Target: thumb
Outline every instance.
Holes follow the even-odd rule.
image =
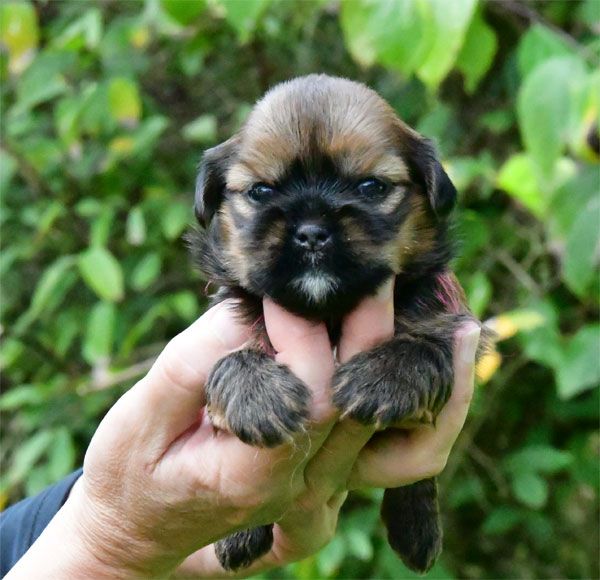
[[[197,421],[205,398],[204,386],[211,369],[218,360],[229,353],[240,348],[248,340],[250,331],[236,316],[232,302],[226,301],[212,308],[190,326],[170,341],[157,359],[147,375],[132,388],[112,409],[113,415],[120,415],[122,420],[119,429],[128,429],[132,437],[141,437],[145,440],[161,441],[159,446],[167,445]]]

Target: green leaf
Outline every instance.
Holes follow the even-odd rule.
[[[572,230],[575,222],[581,215],[582,208],[587,206],[598,194],[598,167],[584,167],[573,177],[560,186],[554,195],[550,206],[548,216],[550,220],[550,225],[553,235],[564,241]]]
[[[27,111],[40,104],[52,99],[68,90],[65,74],[70,66],[74,64],[76,59],[74,53],[62,52],[41,53],[23,74],[17,87],[17,102],[10,112],[14,115]]]
[[[45,270],[36,286],[32,299],[30,307],[30,315],[34,318],[38,317],[42,312],[54,309],[58,306],[66,294],[71,285],[67,283],[66,273],[75,265],[75,258],[72,256],[63,256],[57,260]],[[51,304],[53,308],[49,308]]]
[[[41,404],[47,400],[47,396],[42,389],[40,389],[39,385],[31,385],[20,385],[12,388],[0,396],[0,410],[5,411],[13,411],[25,406],[32,405],[37,405]]]
[[[0,369],[5,369],[9,368],[18,361],[21,356],[25,351],[23,343],[15,339],[8,338],[4,340],[3,347],[0,351]]]
[[[15,485],[23,481],[28,473],[47,450],[51,444],[53,439],[53,433],[49,430],[41,430],[25,441],[17,448],[8,472],[8,479],[11,484]]]
[[[572,55],[573,51],[566,42],[550,29],[540,24],[534,24],[523,36],[520,41],[517,54],[518,66],[521,77],[525,78],[539,65],[554,57],[558,57]]]
[[[357,528],[349,528],[344,535],[348,543],[348,549],[351,554],[361,560],[366,561],[370,560],[373,555],[373,547],[369,535],[365,532]]]
[[[80,254],[78,262],[81,275],[86,283],[101,299],[113,302],[122,300],[124,295],[123,274],[120,264],[106,248],[99,246],[92,247]]]
[[[534,163],[528,155],[524,153],[519,153],[510,157],[499,170],[497,178],[497,183],[498,187],[504,190],[520,202],[535,215],[539,217],[543,216],[549,201],[542,193],[539,186],[535,167]]]
[[[0,195],[4,196],[11,182],[13,177],[17,170],[18,165],[15,159],[5,151],[0,149]]]
[[[167,118],[159,116],[154,116],[144,120],[140,125],[134,135],[133,152],[137,154],[148,154],[152,153],[154,146],[163,132],[169,124],[169,122]]]
[[[349,51],[357,62],[365,66],[370,66],[377,62],[409,75],[423,59],[431,43],[431,19],[426,19],[426,7],[422,3],[411,0],[343,0],[341,7],[340,22],[344,35],[344,39]]]
[[[108,243],[110,232],[115,223],[115,210],[110,204],[102,207],[99,214],[92,221],[90,231],[90,246],[103,246]]]
[[[131,209],[128,215],[126,226],[126,236],[128,243],[134,246],[139,246],[144,244],[147,235],[145,218],[142,210],[139,206]]]
[[[141,101],[138,88],[137,83],[128,78],[122,77],[118,77],[111,80],[108,91],[110,113],[114,119],[122,125],[128,127],[137,126],[141,115]]]
[[[85,47],[88,50],[93,50],[98,46],[102,36],[102,14],[99,8],[91,8],[80,17],[74,20],[57,36],[53,40],[52,45],[61,48],[65,48],[73,50],[78,50]]]
[[[329,544],[328,544],[317,554],[317,562],[319,573],[326,578],[331,578],[343,561],[346,555],[344,543],[342,539],[339,535],[336,535]]]
[[[472,20],[466,34],[465,40],[456,62],[456,67],[464,74],[465,80],[465,88],[467,93],[472,94],[492,64],[497,48],[497,40],[495,32],[484,20],[482,16],[481,10],[478,10]]]
[[[36,11],[30,2],[5,2],[0,8],[0,44],[8,50],[10,72],[14,74],[20,74],[32,61],[35,55],[39,39],[38,21]]]
[[[48,457],[48,466],[47,466],[49,478],[53,481],[58,481],[68,474],[74,469],[76,454],[73,438],[67,427],[63,426],[54,430],[53,435],[53,440],[49,448]]]
[[[199,117],[182,128],[182,133],[185,139],[189,141],[210,144],[215,142],[217,138],[217,121],[215,115],[207,114]]]
[[[87,323],[86,333],[83,344],[82,352],[85,359],[89,364],[94,364],[100,361],[107,360],[110,356],[112,350],[113,338],[116,316],[116,310],[114,304],[107,302],[99,302],[91,309]]]
[[[584,67],[580,59],[564,57],[554,58],[537,67],[526,79],[519,92],[517,106],[520,130],[525,145],[542,176],[548,182],[552,181],[555,171],[555,164],[569,139],[568,133],[571,122],[571,110],[577,94],[584,86],[586,75]]]
[[[520,472],[532,471],[545,474],[552,474],[560,471],[572,464],[573,460],[571,453],[548,446],[540,445],[534,445],[524,448],[508,456],[505,460],[505,467],[508,471],[516,474]]]
[[[148,254],[142,258],[133,271],[131,277],[131,287],[137,291],[143,291],[154,282],[161,272],[161,259],[159,254],[155,252]]]
[[[596,196],[580,209],[580,214],[574,223],[567,237],[563,268],[563,278],[571,290],[579,296],[585,296],[593,281],[597,279],[598,271],[598,257],[600,253],[600,196]]]
[[[434,32],[432,33],[433,43],[424,61],[417,67],[416,74],[428,87],[435,89],[447,75],[455,63],[462,45],[478,0],[454,0],[450,2],[443,0],[426,0],[433,17]]]
[[[458,191],[462,191],[474,185],[478,188],[480,198],[486,198],[487,194],[486,189],[490,189],[490,194],[493,186],[492,182],[496,174],[496,169],[495,162],[491,155],[487,152],[482,152],[479,156],[475,157],[470,156],[458,157],[452,157],[451,159],[445,160],[444,167]]]
[[[257,25],[257,22],[271,2],[271,0],[219,0],[225,9],[225,17],[229,24],[236,30],[240,43],[244,44],[250,39]]]
[[[522,512],[507,506],[501,506],[501,507],[494,509],[486,518],[482,526],[482,531],[488,535],[501,535],[506,533],[512,529],[523,520],[523,516]]]
[[[186,321],[192,321],[198,316],[199,312],[198,300],[194,293],[187,291],[183,291],[176,294],[171,297],[171,304],[178,315]]]
[[[135,73],[144,71],[149,64],[149,60],[142,50],[147,46],[150,34],[147,26],[143,22],[139,16],[118,16],[112,19],[99,45],[99,52],[104,70],[113,75],[118,76],[130,77]]]
[[[561,364],[556,367],[557,374],[558,394],[563,399],[569,399],[588,389],[597,387],[600,383],[600,325],[588,325],[579,330],[576,335],[569,340]]]
[[[190,24],[199,17],[205,8],[205,0],[161,0],[161,6],[166,13],[178,23],[185,26]]]
[[[486,276],[483,272],[476,272],[469,280],[465,288],[468,299],[468,303],[471,310],[476,317],[480,318],[483,314],[492,296],[492,288],[491,284]]]
[[[518,337],[528,358],[553,369],[561,365],[563,357],[563,347],[557,324],[558,314],[555,306],[548,300],[536,301],[527,309],[537,311],[543,320],[542,324],[532,329],[525,329],[520,333]]]
[[[57,133],[65,145],[69,146],[75,143],[78,139],[80,135],[80,125],[79,120],[82,107],[82,101],[80,97],[73,97],[69,96],[64,98],[59,101],[54,110],[54,120]]]
[[[170,204],[163,215],[161,223],[163,232],[167,239],[172,240],[177,239],[189,224],[192,217],[190,207],[186,204],[178,203]]]
[[[512,482],[512,488],[515,498],[528,507],[536,509],[542,508],[547,502],[549,493],[547,481],[542,478],[533,472],[529,471],[519,472],[514,476]]]

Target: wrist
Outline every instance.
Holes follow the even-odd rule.
[[[85,561],[108,575],[129,578],[157,578],[169,576],[182,559],[166,553],[163,547],[150,538],[153,530],[144,530],[135,522],[145,518],[136,518],[134,514],[115,505],[110,501],[106,501],[101,504],[93,499],[93,494],[89,492],[89,482],[81,478],[74,487],[67,503],[70,501],[68,517],[78,539],[79,548],[84,555]]]
[[[168,576],[180,561],[158,557],[158,549],[138,539],[127,531],[123,523],[106,513],[102,514],[85,493],[82,477],[73,487],[68,499],[36,541],[11,571],[8,578],[140,578]]]

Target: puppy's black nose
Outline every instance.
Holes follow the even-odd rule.
[[[295,243],[306,250],[315,251],[323,249],[331,240],[331,234],[325,226],[319,223],[309,222],[300,225],[297,229],[294,238]]]

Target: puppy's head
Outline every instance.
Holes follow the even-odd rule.
[[[302,315],[317,318],[327,318],[348,312],[363,296],[373,293],[387,277],[407,270],[424,255],[435,250],[444,219],[454,203],[456,192],[441,166],[430,143],[400,121],[388,104],[371,90],[357,82],[315,74],[276,86],[257,104],[240,132],[224,143],[204,153],[196,188],[196,215],[207,231],[206,242],[212,263],[218,265],[220,278],[258,296],[267,295],[287,308]]]

